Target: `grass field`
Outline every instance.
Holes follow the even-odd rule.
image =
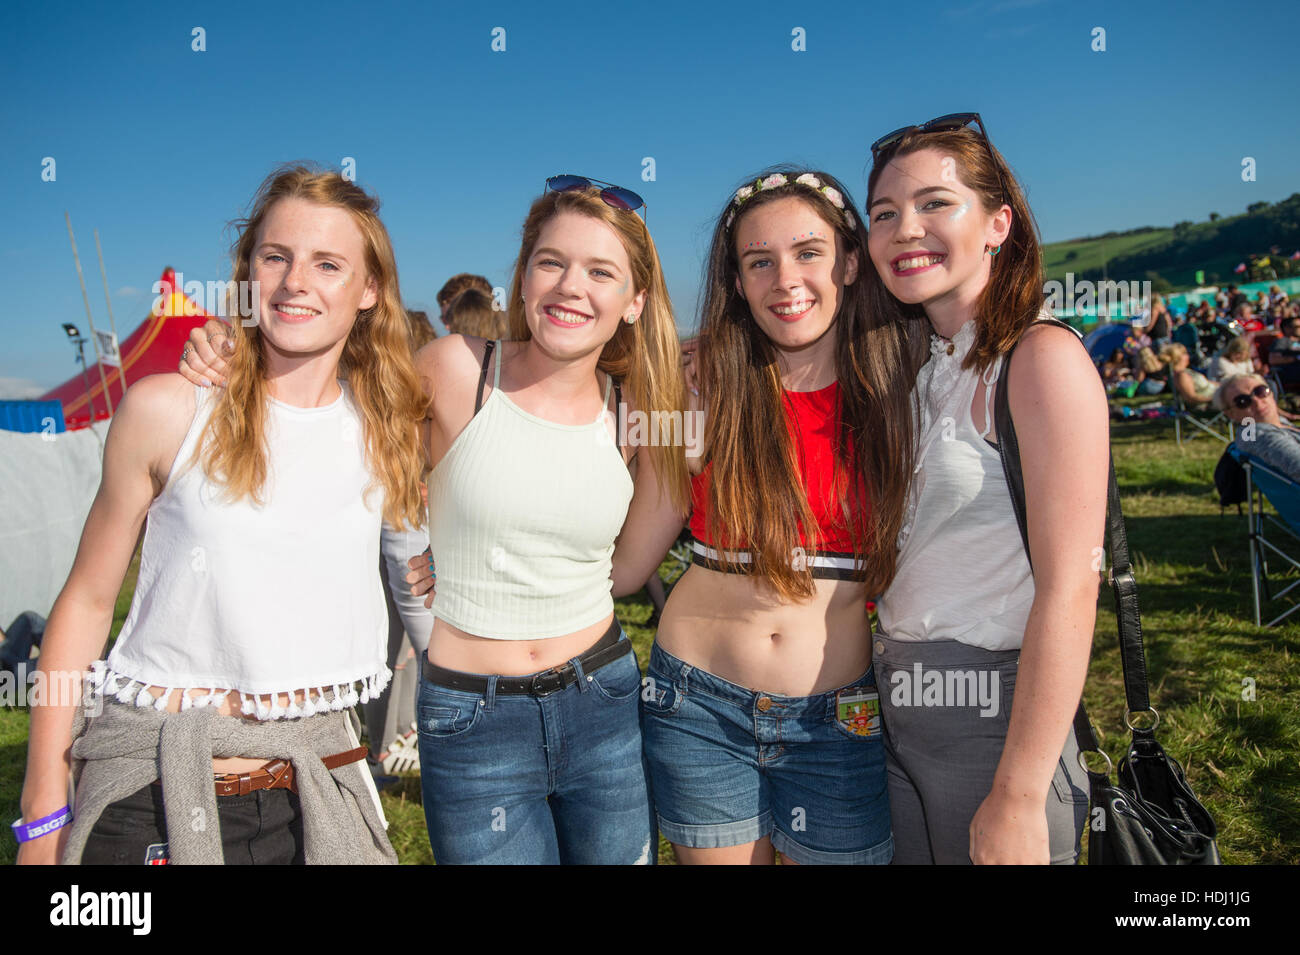
[[[1153,232],[1119,236],[1101,240],[1065,241],[1043,245],[1043,263],[1046,280],[1055,280],[1064,283],[1066,272],[1072,272],[1077,276],[1091,269],[1101,269],[1104,261],[1111,261],[1121,256],[1140,251],[1167,242],[1172,236],[1172,229],[1159,229]],[[1110,278],[1139,279],[1143,276],[1117,276],[1112,274]]]
[[[1112,442],[1139,587],[1153,707],[1161,714],[1157,738],[1185,767],[1192,787],[1219,823],[1219,847],[1226,863],[1297,864],[1300,854],[1300,625],[1261,630],[1252,625],[1246,519],[1233,509],[1221,514],[1210,478],[1224,445],[1203,437],[1177,448],[1170,420],[1114,424]],[[1117,763],[1125,748],[1124,707],[1115,623],[1109,593],[1103,590],[1085,700],[1106,752]],[[383,794],[393,843],[404,864],[432,863],[424,827],[418,776]],[[26,750],[27,712],[0,708],[0,815],[16,819]],[[652,608],[644,597],[616,602],[618,615],[645,664],[653,634],[644,624]],[[135,577],[134,563],[118,602],[114,637],[128,609]],[[16,851],[12,840],[0,838],[0,862],[11,862]],[[671,850],[661,844],[661,861],[672,862]]]

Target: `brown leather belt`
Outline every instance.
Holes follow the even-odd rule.
[[[251,792],[266,789],[288,789],[296,794],[297,790],[294,768],[291,762],[283,759],[276,759],[256,770],[242,774],[228,774],[214,777],[216,796],[246,795]],[[326,769],[331,770],[364,759],[368,752],[368,747],[360,746],[356,749],[320,758]]]
[[[276,759],[253,771],[241,774],[214,775],[215,792],[218,797],[225,796],[245,795],[251,792],[267,789],[288,789],[296,794],[297,790],[295,774],[292,763],[283,759]],[[320,758],[327,770],[333,770],[365,758],[368,753],[367,747],[361,745],[355,749]],[[153,785],[161,785],[160,780],[155,780]]]

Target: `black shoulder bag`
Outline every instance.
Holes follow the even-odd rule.
[[[1081,699],[1073,726],[1080,749],[1079,761],[1089,778],[1090,802],[1089,865],[1219,865],[1216,823],[1189,788],[1181,765],[1167,754],[1154,737],[1159,715],[1150,707],[1136,585],[1132,571],[1112,456],[1109,467],[1107,527],[1110,570],[1108,577],[1114,594],[1126,701],[1125,724],[1132,734],[1128,752],[1119,762],[1117,785],[1111,783],[1111,760],[1100,750]],[[1009,406],[1007,382],[1014,345],[1004,358],[995,399],[995,419],[1000,455],[1027,558],[1029,553],[1024,485],[1016,434]],[[1106,772],[1096,772],[1087,765],[1083,754],[1094,752],[1106,760]],[[1134,726],[1133,715],[1151,714],[1151,726]],[[1052,319],[1051,324],[1070,327]]]

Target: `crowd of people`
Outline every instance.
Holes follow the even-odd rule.
[[[436,862],[653,863],[661,832],[685,863],[1001,863],[1076,861],[1088,800],[1072,726],[1087,670],[1099,588],[1092,557],[1104,534],[1108,445],[1106,397],[1077,335],[1042,317],[1041,244],[1022,188],[974,112],[904,127],[876,140],[863,206],[829,172],[786,167],[746,177],[720,200],[709,247],[699,337],[687,369],[656,248],[632,190],[573,175],[554,176],[527,211],[511,284],[503,296],[470,282],[440,303],[452,332],[417,349],[376,198],[336,173],[289,166],[268,176],[237,232],[232,279],[260,281],[262,322],[196,329],[175,374],[148,377],[130,387],[107,436],[103,477],[74,565],[42,637],[41,668],[89,675],[102,713],[58,704],[33,707],[19,862],[395,862],[352,712],[384,694],[403,654],[396,616],[414,645],[416,733],[425,819]],[[644,679],[612,603],[648,581],[686,525],[692,563],[666,600]],[[706,423],[701,443],[635,440],[614,425],[623,411],[659,419],[698,413]],[[1024,482],[1025,538],[1003,472],[994,393],[1010,407]],[[148,515],[132,611],[106,659],[101,659],[116,597]],[[970,677],[979,688],[934,705],[931,691]],[[391,593],[405,556],[410,592]],[[220,824],[192,828],[191,806]],[[397,614],[374,576],[383,567]]]
[[[1149,312],[1130,324],[1123,342],[1099,365],[1107,394],[1124,397],[1177,394],[1185,407],[1197,410],[1215,406],[1215,392],[1230,376],[1257,373],[1275,377],[1285,387],[1300,385],[1300,302],[1293,302],[1278,285],[1257,293],[1253,299],[1234,284],[1216,292],[1214,298],[1190,302],[1182,314],[1169,309],[1163,296],[1155,295]],[[1261,352],[1257,343],[1262,336],[1268,336],[1268,347]]]

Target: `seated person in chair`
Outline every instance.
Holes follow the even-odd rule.
[[[1215,397],[1215,404],[1237,425],[1236,446],[1247,454],[1258,459],[1292,480],[1300,481],[1300,431],[1282,420],[1275,398],[1269,386],[1259,375],[1235,375],[1223,381]]]
[[[1282,323],[1283,336],[1277,339],[1270,348],[1268,357],[1270,369],[1276,373],[1286,388],[1300,381],[1300,319],[1289,318]]]
[[[1215,394],[1216,386],[1200,372],[1190,368],[1190,358],[1187,348],[1180,344],[1174,342],[1161,349],[1159,357],[1170,369],[1170,376],[1173,388],[1189,410],[1201,410],[1208,406]]]

